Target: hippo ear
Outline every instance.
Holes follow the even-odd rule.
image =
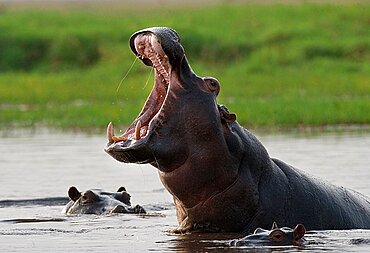
[[[302,238],[304,235],[306,231],[305,227],[303,226],[305,225],[299,224],[294,228],[293,235],[294,240],[298,240]]]
[[[272,225],[272,226],[271,230],[278,229],[277,223],[274,221]]]
[[[71,200],[76,201],[81,197],[81,194],[76,187],[72,186],[73,187],[70,187],[68,191],[68,195]]]
[[[236,119],[236,114],[232,113],[228,113],[230,114],[222,115],[223,116],[222,119],[224,119],[226,122],[231,123],[229,122],[234,122]]]
[[[125,187],[121,186],[117,191],[118,192],[126,191]]]
[[[227,123],[234,122],[236,119],[236,114],[232,113],[230,113],[228,109],[223,105],[218,105],[218,109],[220,114],[221,120]]]

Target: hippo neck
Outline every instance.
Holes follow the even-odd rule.
[[[187,209],[195,206],[214,196],[228,188],[236,180],[238,173],[238,164],[234,164],[228,151],[223,145],[213,143],[206,146],[190,148],[186,161],[174,170],[169,172],[160,171],[160,178],[163,184],[172,195],[180,201]],[[199,153],[199,149],[204,150],[213,150],[213,152]],[[210,173],[210,166],[212,166],[212,170]],[[218,145],[217,149],[213,148]]]
[[[173,165],[176,160],[182,159],[181,163],[177,162],[176,168],[167,169],[160,163],[161,159],[158,159],[159,163],[160,177],[162,182],[169,192],[179,200],[186,208],[190,208],[214,196],[228,188],[234,182],[238,176],[240,164],[240,160],[236,159],[230,151],[222,131],[220,119],[217,116],[209,120],[215,123],[210,125],[203,119],[210,115],[216,115],[217,111],[217,104],[213,109],[209,107],[205,110],[200,110],[195,114],[193,120],[198,121],[197,128],[194,128],[192,123],[188,124],[186,121],[178,123],[183,127],[170,134],[182,136],[183,142],[176,142],[172,147],[179,147],[178,150],[182,149],[182,153],[176,152],[179,156],[172,157],[172,159],[167,159],[164,161],[170,161]],[[201,107],[201,100],[195,99],[198,103],[195,107]],[[192,97],[197,96],[198,92],[190,93]],[[187,118],[180,118],[184,120]]]
[[[219,145],[217,150],[204,157],[197,157],[194,155],[189,158],[187,163],[180,167],[173,173],[160,172],[160,177],[162,182],[167,189],[174,197],[180,223],[199,224],[209,224],[213,227],[217,227],[222,228],[227,231],[240,231],[250,225],[258,211],[259,195],[259,187],[258,182],[261,175],[261,165],[254,160],[252,147],[260,142],[252,135],[248,135],[236,121],[230,125],[229,132],[224,135],[224,145]],[[268,156],[267,152],[263,149],[260,155]],[[224,216],[228,215],[228,222],[225,222]],[[210,173],[209,164],[212,164],[212,169]],[[206,177],[203,175],[207,175],[207,180],[201,180]],[[214,150],[215,145],[212,145],[211,150]],[[191,170],[193,176],[188,176]],[[209,166],[200,166],[204,163]],[[248,169],[245,168],[245,164],[248,164]],[[239,138],[242,134],[245,138]],[[203,159],[208,159],[205,163]]]
[[[264,213],[264,210],[260,208],[260,187],[259,182],[261,179],[263,171],[267,170],[273,173],[273,169],[271,165],[271,160],[266,150],[256,137],[240,126],[236,121],[227,125],[227,129],[224,133],[225,141],[226,142],[229,156],[229,161],[225,166],[233,166],[230,170],[236,172],[236,176],[231,178],[226,172],[225,176],[230,178],[229,184],[223,186],[223,191],[219,191],[206,200],[191,208],[185,208],[189,220],[194,224],[209,224],[213,227],[218,227],[225,231],[241,231],[250,229],[252,225],[254,229],[254,220]],[[216,180],[214,183],[219,184]],[[224,220],[227,216],[227,221]]]

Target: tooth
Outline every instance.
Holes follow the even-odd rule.
[[[138,120],[136,125],[135,128],[135,140],[140,140],[141,137],[140,136],[141,122],[142,121]]]
[[[113,142],[114,130],[112,122],[110,122],[107,127],[107,134],[108,142]]]
[[[110,143],[114,142],[123,141],[127,140],[127,137],[119,136],[114,136],[114,130],[112,122],[110,122],[107,127],[107,134],[108,142]]]
[[[148,126],[147,126],[143,128],[143,134],[142,132],[143,136],[145,136],[148,130]]]
[[[127,137],[121,136],[112,136],[112,139],[114,142],[125,141],[127,140]]]

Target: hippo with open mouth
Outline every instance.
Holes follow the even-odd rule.
[[[244,238],[233,240],[230,243],[231,246],[252,246],[256,245],[261,246],[286,246],[290,245],[299,246],[303,245],[304,241],[305,241],[303,237],[306,231],[304,225],[300,224],[296,225],[294,229],[287,227],[278,228],[276,222],[274,222],[271,230],[267,230],[260,228],[256,229],[253,234],[245,236]]]
[[[277,159],[271,158],[261,142],[251,133],[238,124],[235,114],[230,113],[226,107],[217,104],[216,98],[220,90],[220,83],[213,77],[198,77],[192,70],[186,57],[177,32],[169,28],[158,27],[145,29],[134,33],[130,39],[130,46],[135,55],[141,59],[143,63],[154,68],[155,74],[154,86],[140,114],[121,136],[114,136],[113,124],[109,123],[107,130],[108,142],[104,150],[116,160],[126,163],[149,163],[158,169],[160,178],[166,189],[173,195],[179,226],[174,232],[182,233],[194,230],[209,231],[252,232],[258,227],[269,227],[274,221],[283,226],[292,227],[302,222],[308,230],[335,229],[370,228],[370,202],[366,197],[354,191],[339,187],[313,177]]]
[[[135,207],[131,207],[130,199],[131,197],[124,187],[120,187],[116,192],[107,192],[99,190],[88,190],[82,193],[75,187],[73,186],[69,188],[68,193],[70,200],[63,209],[62,213],[69,214],[94,214],[98,215],[103,214],[126,213],[144,214],[147,212],[141,206],[137,205]]]

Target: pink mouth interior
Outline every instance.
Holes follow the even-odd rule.
[[[150,131],[151,123],[160,110],[166,97],[170,82],[171,67],[168,58],[163,50],[160,42],[153,33],[144,33],[137,36],[134,41],[135,47],[139,58],[149,60],[155,71],[155,80],[153,88],[144,106],[139,115],[125,132],[120,136],[115,136],[112,123],[109,124],[107,130],[107,135],[109,143],[118,142],[124,142],[128,140],[139,140],[146,137]]]

